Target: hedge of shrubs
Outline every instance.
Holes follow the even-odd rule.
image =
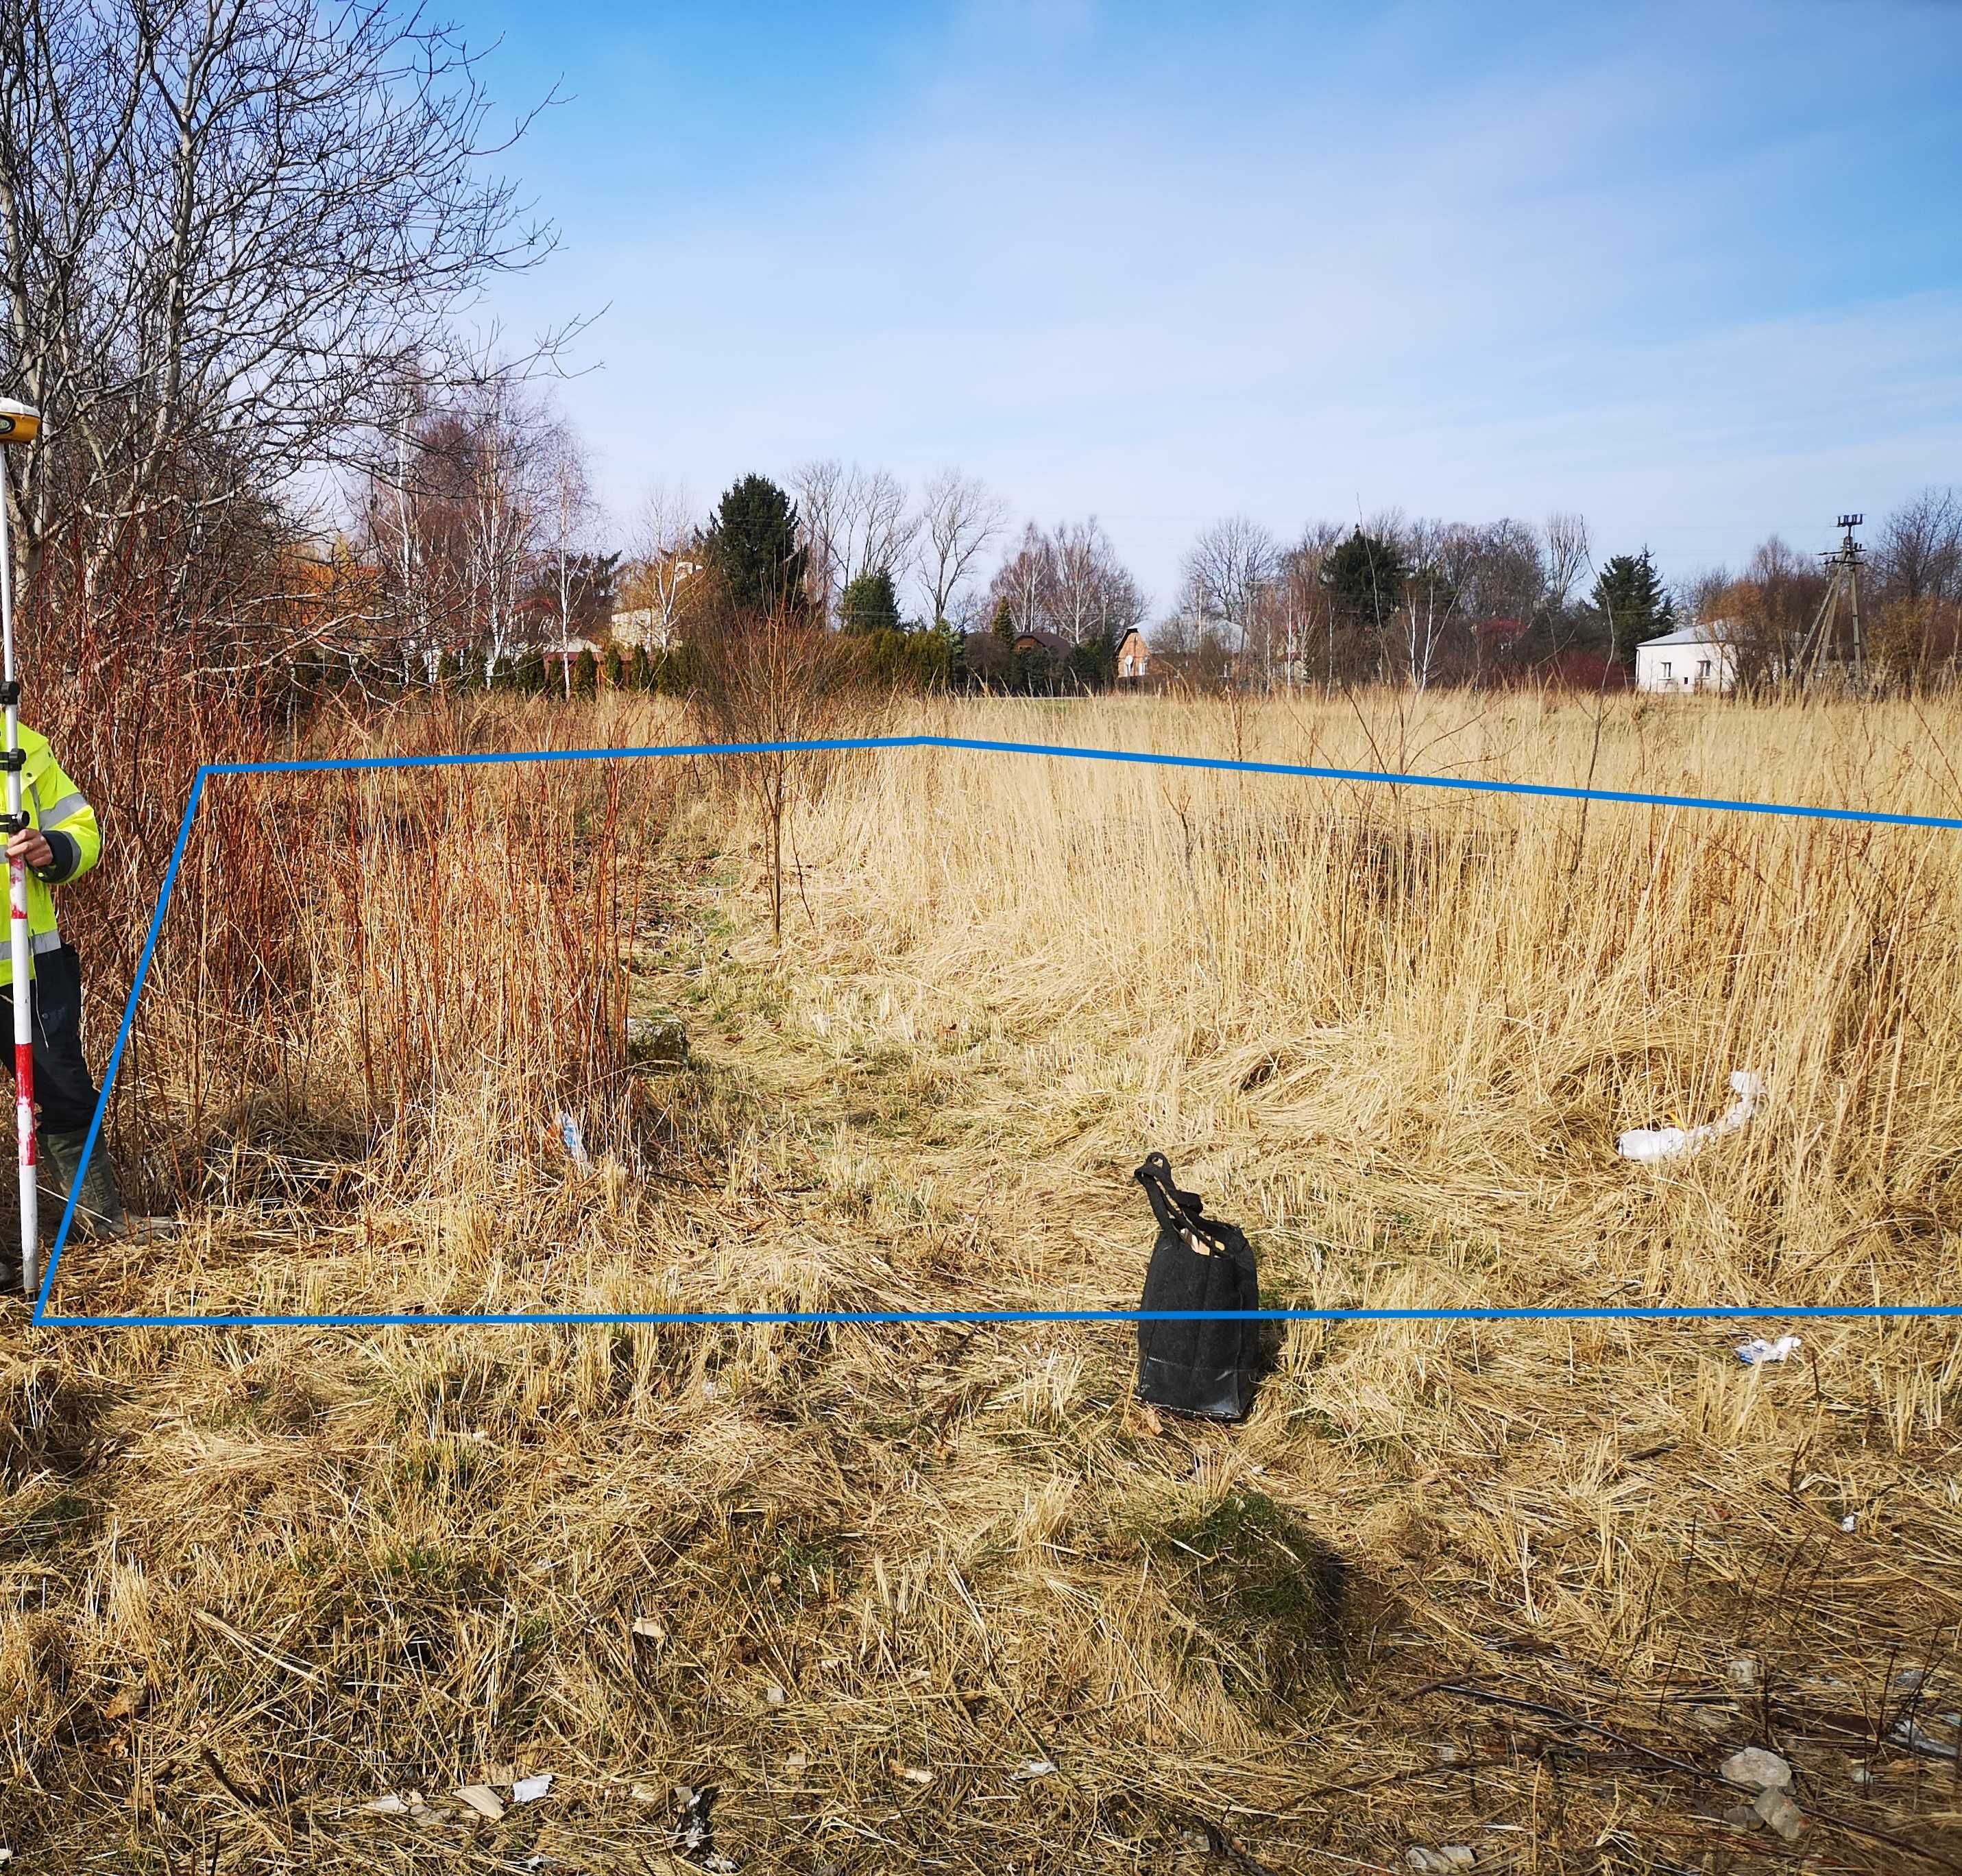
[[[849,636],[869,681],[878,686],[931,691],[985,689],[1047,695],[1103,688],[1111,680],[1109,654],[1084,647],[1065,660],[1038,653],[996,654],[992,640],[966,640],[949,630],[904,631],[883,630]],[[444,654],[432,679],[418,661],[406,673],[365,668],[359,674],[363,688],[371,692],[427,689],[433,685],[539,695],[567,694],[567,673],[561,661],[534,647],[497,661],[487,675],[481,654]],[[601,689],[639,691],[685,698],[696,686],[698,663],[687,645],[653,650],[609,647],[598,654],[583,650],[571,660],[569,689],[575,697],[593,698]],[[350,682],[349,670],[311,651],[292,666],[292,689],[302,695],[317,697]]]

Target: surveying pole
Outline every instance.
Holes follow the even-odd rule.
[[[38,1288],[38,1216],[34,1086],[31,960],[25,864],[19,857],[9,859],[10,929],[21,1260],[24,1291],[31,1298]],[[6,777],[6,811],[2,825],[8,839],[28,826],[22,802],[22,773],[25,759],[19,738],[20,684],[15,664],[11,545],[8,535],[8,491],[0,477],[0,706],[4,706],[4,748],[0,749],[0,766]],[[0,400],[0,446],[29,445],[39,433],[40,417],[32,407],[10,400]]]

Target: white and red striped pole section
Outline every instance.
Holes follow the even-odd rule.
[[[38,1214],[32,1034],[31,957],[25,862],[16,856],[8,861],[11,951],[21,1262],[24,1292],[31,1297],[38,1288]],[[5,488],[0,487],[0,697],[3,697],[7,825],[11,833],[24,827],[19,730],[19,692],[15,667],[11,563]]]

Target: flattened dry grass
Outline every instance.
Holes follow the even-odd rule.
[[[5,1840],[47,1868],[666,1868],[682,1787],[717,1787],[717,1843],[745,1870],[1388,1870],[1414,1846],[1472,1845],[1484,1869],[1917,1871],[1962,1867],[1956,1765],[1890,1740],[1903,1719],[1952,1743],[1961,1520],[1953,1331],[1929,1322],[1805,1324],[1801,1357],[1748,1369],[1729,1325],[1673,1322],[1290,1324],[1244,1427],[1190,1426],[1135,1408],[1120,1328],[778,1325],[18,1332],[0,1388]],[[793,829],[798,870],[781,952],[768,943],[756,842],[707,767],[543,785],[363,784],[351,865],[343,797],[235,809],[149,1011],[123,1120],[128,1149],[190,1225],[172,1251],[72,1253],[59,1300],[101,1311],[1129,1306],[1149,1238],[1128,1170],[1153,1146],[1255,1238],[1271,1301],[1317,1307],[1958,1299],[1957,884],[1948,838],[1395,791],[908,752],[848,765]],[[1240,711],[1162,702],[917,709],[953,733],[1957,813],[1945,713],[1609,706],[1387,698]],[[1720,1111],[1733,1067],[1769,1078],[1765,1116],[1708,1155],[1657,1171],[1613,1158],[1620,1128]],[[1791,1758],[1808,1832],[1796,1847],[1730,1826],[1717,1765],[1754,1742]],[[557,1774],[549,1800],[473,1823],[453,1787],[533,1769]],[[662,723],[608,699],[592,722],[550,717],[565,742],[662,740]],[[689,1061],[634,1062],[622,1028],[628,1010],[679,1015]],[[377,735],[523,741],[538,726],[493,711]],[[599,1165],[579,1178],[548,1133],[561,1105],[577,1112]],[[423,1823],[358,1807],[413,1789],[444,1814]]]

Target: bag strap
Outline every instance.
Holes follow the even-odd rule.
[[[1198,1194],[1183,1193],[1174,1184],[1171,1166],[1163,1152],[1153,1152],[1134,1172],[1133,1178],[1143,1187],[1158,1224],[1202,1240],[1216,1252],[1227,1248],[1225,1237],[1202,1214],[1202,1203]]]

